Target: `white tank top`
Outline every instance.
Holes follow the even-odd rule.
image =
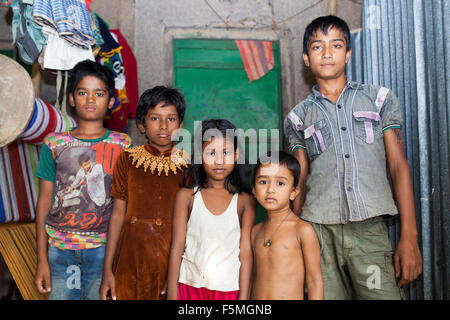
[[[240,225],[237,210],[238,193],[234,194],[228,208],[221,214],[216,216],[209,211],[205,205],[200,191],[195,193],[193,206],[187,226],[185,248],[180,269],[179,282],[198,288],[205,287],[210,290],[226,291],[232,291],[239,290],[239,276],[240,264],[239,255],[240,233]]]

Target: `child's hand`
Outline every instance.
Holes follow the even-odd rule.
[[[418,247],[417,240],[416,238],[407,238],[401,237],[399,242],[395,251],[394,258],[395,273],[396,278],[401,278],[397,285],[402,286],[416,279],[422,272],[422,259],[420,251]]]
[[[115,280],[114,275],[110,272],[105,272],[103,275],[102,280],[99,291],[100,298],[101,300],[105,300],[109,299],[116,300],[115,284]],[[110,295],[107,294],[109,293]]]
[[[161,291],[160,295],[165,295],[167,292],[168,284],[167,279]]]
[[[49,293],[51,290],[50,269],[48,263],[38,263],[38,264],[35,277],[35,285],[39,293],[44,294]]]

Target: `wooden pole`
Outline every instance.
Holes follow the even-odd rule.
[[[329,0],[328,5],[328,14],[331,15],[337,15],[337,0]]]
[[[31,76],[34,89],[35,97],[40,97],[40,93],[41,77],[41,68],[38,62],[36,61],[32,66],[32,72]]]

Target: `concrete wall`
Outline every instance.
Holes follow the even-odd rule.
[[[210,8],[205,0],[194,0],[186,1],[172,0],[158,1],[136,0],[136,12],[135,53],[140,63],[139,68],[140,90],[151,87],[157,84],[171,81],[170,66],[162,62],[168,51],[164,39],[165,34],[172,29],[180,29],[185,28],[196,29],[200,32],[216,30],[215,37],[222,35],[226,38],[235,36],[239,37],[239,32],[246,35],[258,32],[255,37],[272,39],[276,35],[283,41],[287,42],[284,47],[290,52],[282,52],[284,58],[291,59],[293,64],[288,66],[292,71],[295,90],[292,98],[296,101],[306,97],[310,86],[305,78],[305,73],[301,59],[302,39],[305,26],[315,17],[328,13],[329,1],[324,1],[300,14],[297,14],[317,1],[275,0],[209,0],[210,5],[214,8],[215,12]],[[352,1],[340,0],[336,4],[338,14],[349,22],[350,28],[361,27],[361,15],[354,12],[361,12],[361,6]],[[275,22],[275,29],[271,26]]]
[[[328,13],[329,1],[323,1],[316,6],[294,17],[294,15],[311,6],[316,1],[276,0],[208,0],[223,22],[207,4],[205,0],[191,0],[187,1],[173,0],[158,1],[136,0],[136,12],[135,53],[141,63],[139,69],[140,88],[143,89],[168,80],[167,73],[168,66],[162,63],[167,50],[165,50],[164,34],[174,28],[185,28],[196,29],[201,32],[207,30],[215,30],[222,33],[224,37],[229,37],[232,31],[239,35],[238,31],[243,31],[265,33],[267,38],[272,38],[273,32],[281,37],[288,35],[285,40],[291,43],[292,51],[285,53],[294,60],[293,71],[295,79],[295,100],[305,97],[305,91],[303,75],[303,63],[300,59],[304,27],[315,17]],[[337,4],[337,13],[349,22],[350,28],[361,27],[361,15],[354,12],[361,12],[361,6],[352,1],[340,0]],[[277,23],[274,31],[272,27],[273,22]],[[289,21],[284,20],[293,17]]]
[[[332,1],[323,1],[314,6],[318,1],[294,0],[182,0],[167,0],[163,1],[151,0],[135,0],[135,42],[134,52],[137,58],[139,66],[139,86],[140,92],[159,84],[173,85],[171,39],[176,38],[242,38],[276,40],[280,41],[282,73],[283,103],[283,116],[299,101],[308,95],[313,84],[313,80],[309,72],[304,66],[301,56],[303,32],[307,24],[317,16],[328,14],[332,10],[348,22],[350,29],[361,28],[361,5],[355,1],[344,0]]]
[[[7,47],[11,45],[12,33],[11,25],[12,19],[12,11],[11,9],[6,7],[0,6],[0,47],[2,48]]]
[[[320,1],[306,0],[140,0],[95,0],[91,5],[91,10],[98,13],[112,28],[119,28],[133,50],[138,63],[139,93],[158,84],[173,85],[172,60],[172,39],[189,37],[206,38],[237,38],[279,40],[281,53],[283,100],[283,116],[298,102],[309,94],[313,81],[301,58],[303,32],[307,24],[317,16],[334,13],[346,20],[351,30],[361,27],[361,0],[324,0]],[[41,96],[51,102],[56,98],[55,75],[45,70],[42,75]],[[0,8],[0,45],[7,43],[11,39],[10,14],[6,8]],[[131,134],[138,145],[144,141],[135,128],[134,123],[130,124]]]

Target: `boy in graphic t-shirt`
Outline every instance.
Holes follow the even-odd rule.
[[[67,132],[51,133],[44,139],[36,175],[39,179],[39,194],[36,211],[36,229],[38,262],[35,278],[35,285],[40,293],[50,293],[49,299],[99,299],[99,287],[101,280],[107,229],[112,207],[110,193],[114,163],[121,150],[131,145],[131,138],[124,133],[112,132],[103,127],[103,118],[114,103],[114,81],[112,73],[108,68],[91,61],[84,61],[77,64],[72,71],[69,86],[69,101],[71,106],[75,108],[77,115],[77,127]]]

